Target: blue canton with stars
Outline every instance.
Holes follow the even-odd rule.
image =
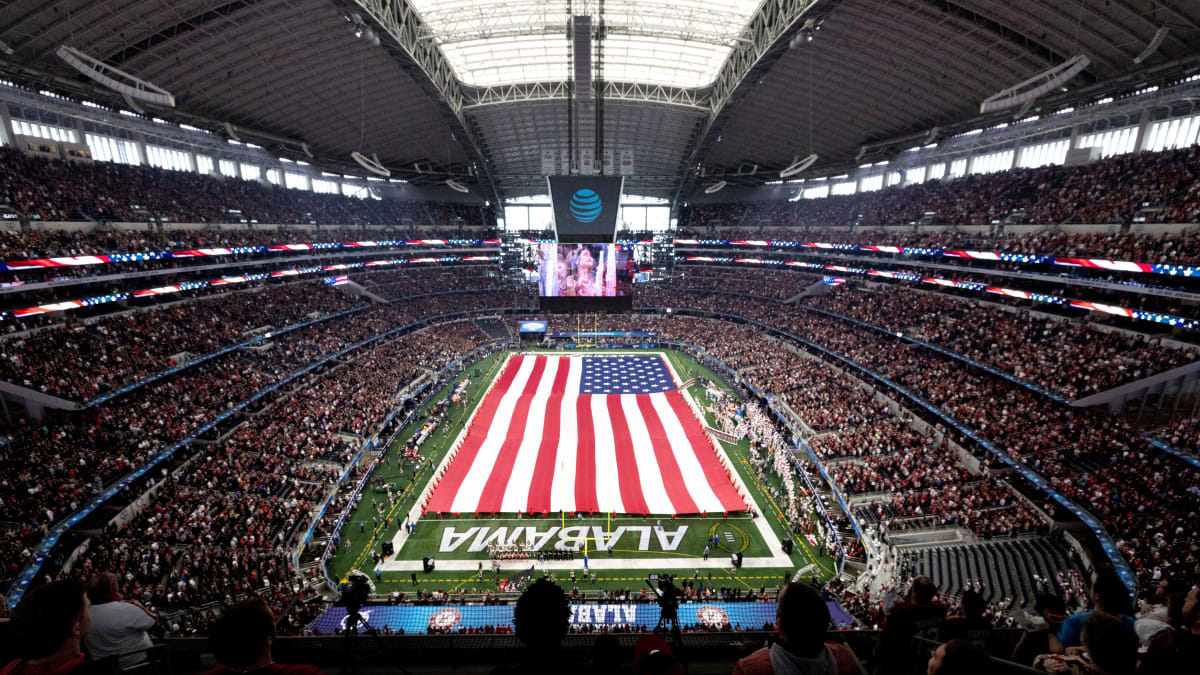
[[[580,382],[580,394],[614,395],[619,394],[648,394],[666,392],[676,389],[673,380],[662,358],[657,356],[621,356],[619,357],[584,357],[582,374]]]

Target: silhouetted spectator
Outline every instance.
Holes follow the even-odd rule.
[[[527,648],[522,656],[523,663],[499,666],[491,672],[498,675],[525,673],[561,673],[572,669],[559,657],[558,650],[569,626],[570,610],[566,596],[558,585],[546,579],[540,579],[529,585],[519,598],[514,609],[513,620],[516,635]]]
[[[1058,641],[1064,649],[1081,645],[1081,634],[1084,621],[1092,615],[1098,613],[1119,617],[1132,635],[1135,622],[1128,589],[1116,574],[1110,570],[1101,570],[1093,582],[1091,594],[1094,610],[1071,615],[1064,621],[1058,632]]]
[[[1138,646],[1136,635],[1119,616],[1097,611],[1090,614],[1082,623],[1082,647],[1069,647],[1065,654],[1050,654],[1039,656],[1035,661],[1035,668],[1054,673],[1068,673],[1072,675],[1131,675],[1135,672]]]
[[[825,642],[823,637],[832,624],[828,606],[818,592],[807,585],[793,582],[781,589],[777,601],[777,628],[780,641],[769,647],[761,649],[738,661],[734,675],[757,675],[803,673],[810,675],[852,675],[859,672],[852,653],[841,644]]]
[[[988,642],[992,632],[992,623],[985,616],[987,602],[980,593],[971,590],[963,592],[961,600],[963,615],[950,617],[945,620],[941,627],[938,640],[942,643],[960,639],[968,641],[980,650],[987,651]]]
[[[37,588],[27,593],[13,612],[8,634],[15,644],[20,657],[0,669],[0,675],[19,675],[77,673],[107,673],[116,671],[115,659],[102,662],[84,663],[82,644],[88,632],[90,602],[81,583],[71,580],[60,580]]]
[[[927,667],[927,675],[990,675],[993,665],[990,658],[980,647],[965,639],[953,639],[937,647],[932,654]]]
[[[932,579],[926,576],[919,576],[914,579],[906,602],[894,608],[887,616],[874,656],[875,672],[881,674],[902,672],[905,655],[912,637],[919,636],[935,640],[945,616],[946,607],[936,602],[937,588]]]
[[[319,675],[319,670],[313,665],[275,664],[272,657],[272,644],[276,637],[275,619],[265,601],[257,597],[253,597],[226,609],[219,620],[214,624],[209,639],[209,643],[217,659],[222,665],[208,671],[206,675],[223,675],[227,673],[253,673],[257,675]]]
[[[1066,616],[1065,602],[1059,596],[1043,594],[1036,598],[1034,613],[1025,612],[1022,616],[1019,612],[1020,626],[1024,631],[1015,648],[1011,660],[1022,665],[1031,666],[1037,656],[1051,652],[1050,637],[1056,634]]]

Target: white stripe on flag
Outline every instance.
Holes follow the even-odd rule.
[[[548,399],[552,391],[557,369],[562,363],[562,358],[546,357],[546,366],[529,405],[530,409],[515,460],[503,494],[500,511],[507,513],[527,510],[529,491],[545,426]]]
[[[537,357],[527,355],[523,359],[517,374],[508,389],[503,395],[491,427],[484,431],[486,435],[473,463],[454,497],[452,511],[457,512],[474,512],[487,482],[507,433],[516,407],[533,369]]]
[[[624,513],[617,473],[618,471],[612,425],[607,404],[607,395],[585,395],[590,401],[593,425],[592,431],[595,439],[596,491],[598,510],[602,513],[613,512]],[[583,434],[590,430],[584,429]]]
[[[696,455],[697,449],[692,448],[680,423],[665,395],[661,393],[650,394],[650,399],[663,425],[670,442],[671,449],[678,463],[684,484],[699,509],[714,513],[722,511],[722,506],[707,478]],[[702,452],[709,448],[701,448]]]
[[[635,458],[641,491],[647,507],[651,513],[674,513],[675,509],[664,487],[662,472],[650,438],[650,433],[643,418],[637,402],[638,394],[619,395],[619,401],[628,425]]]
[[[564,357],[569,368],[565,391],[561,405],[560,438],[551,494],[552,510],[575,511],[575,488],[577,459],[578,419],[576,407],[578,402],[582,372],[582,357]]]

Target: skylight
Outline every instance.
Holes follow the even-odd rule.
[[[568,77],[570,57],[567,27],[571,15],[592,15],[594,27],[600,22],[598,0],[576,0],[570,13],[564,4],[539,0],[507,0],[499,3],[476,0],[409,0],[460,80],[468,86],[491,86],[531,82],[565,81]],[[605,0],[604,13],[607,35],[603,47],[605,80],[693,88],[711,85],[762,0]]]

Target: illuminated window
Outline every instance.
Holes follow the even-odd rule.
[[[1007,150],[981,155],[977,155],[971,158],[970,172],[972,175],[979,174],[988,174],[1007,170],[1011,168],[1014,154],[1013,150]]]
[[[855,194],[856,188],[856,181],[844,181],[842,182],[834,183],[831,189],[831,195],[851,195]]]
[[[1162,120],[1151,124],[1144,145],[1144,150],[1158,151],[1188,147],[1197,142],[1197,138],[1200,133],[1200,115],[1196,115],[1185,118],[1178,118],[1170,120]]]
[[[806,187],[803,191],[803,198],[808,199],[825,198],[829,196],[830,192],[830,187],[828,183],[821,182],[821,184],[811,187]]]
[[[240,166],[241,177],[245,180],[259,180],[262,174],[262,169],[257,165],[246,163],[241,163]]]
[[[196,155],[197,170],[199,174],[206,175],[211,174],[214,169],[214,162],[211,157],[203,155]]]
[[[268,169],[266,173],[266,177],[269,182],[274,185],[279,185],[281,180],[280,175],[280,171],[277,169]]]
[[[930,166],[927,179],[930,180],[937,180],[945,177],[946,167],[945,163],[939,163]]]
[[[949,175],[956,178],[965,175],[967,168],[967,159],[954,160],[950,165]]]
[[[1136,140],[1136,127],[1127,127],[1089,134],[1079,137],[1077,144],[1077,148],[1098,147],[1101,151],[1101,157],[1104,158],[1133,151]],[[1177,130],[1179,120],[1171,120]]]
[[[146,145],[147,164],[160,168],[179,171],[191,171],[191,162],[188,153],[174,149],[151,145]]]
[[[322,194],[340,194],[340,189],[339,184],[335,181],[314,178],[312,181],[312,190],[317,193]]]
[[[285,172],[285,187],[292,189],[297,189],[306,190],[310,189],[308,183],[308,179],[306,175],[301,173]]]
[[[862,179],[859,188],[859,192],[870,192],[882,189],[883,185],[884,176],[880,173],[879,175],[869,176]]]
[[[28,122],[24,120],[12,119],[12,126],[15,134],[57,141],[72,143],[78,143],[78,136],[76,130],[55,126]]]
[[[109,161],[117,163],[133,165],[140,165],[141,161],[137,146],[133,141],[92,134],[86,134],[85,139],[93,158],[98,161]]]
[[[1061,140],[1022,147],[1018,156],[1017,166],[1023,168],[1035,168],[1050,165],[1060,165],[1064,163],[1069,146],[1069,140],[1063,139]]]
[[[238,177],[238,170],[237,163],[231,160],[220,159],[218,165],[221,174],[227,177]]]
[[[905,171],[904,178],[906,184],[919,184],[925,181],[925,167],[913,167],[915,168],[910,168]]]

